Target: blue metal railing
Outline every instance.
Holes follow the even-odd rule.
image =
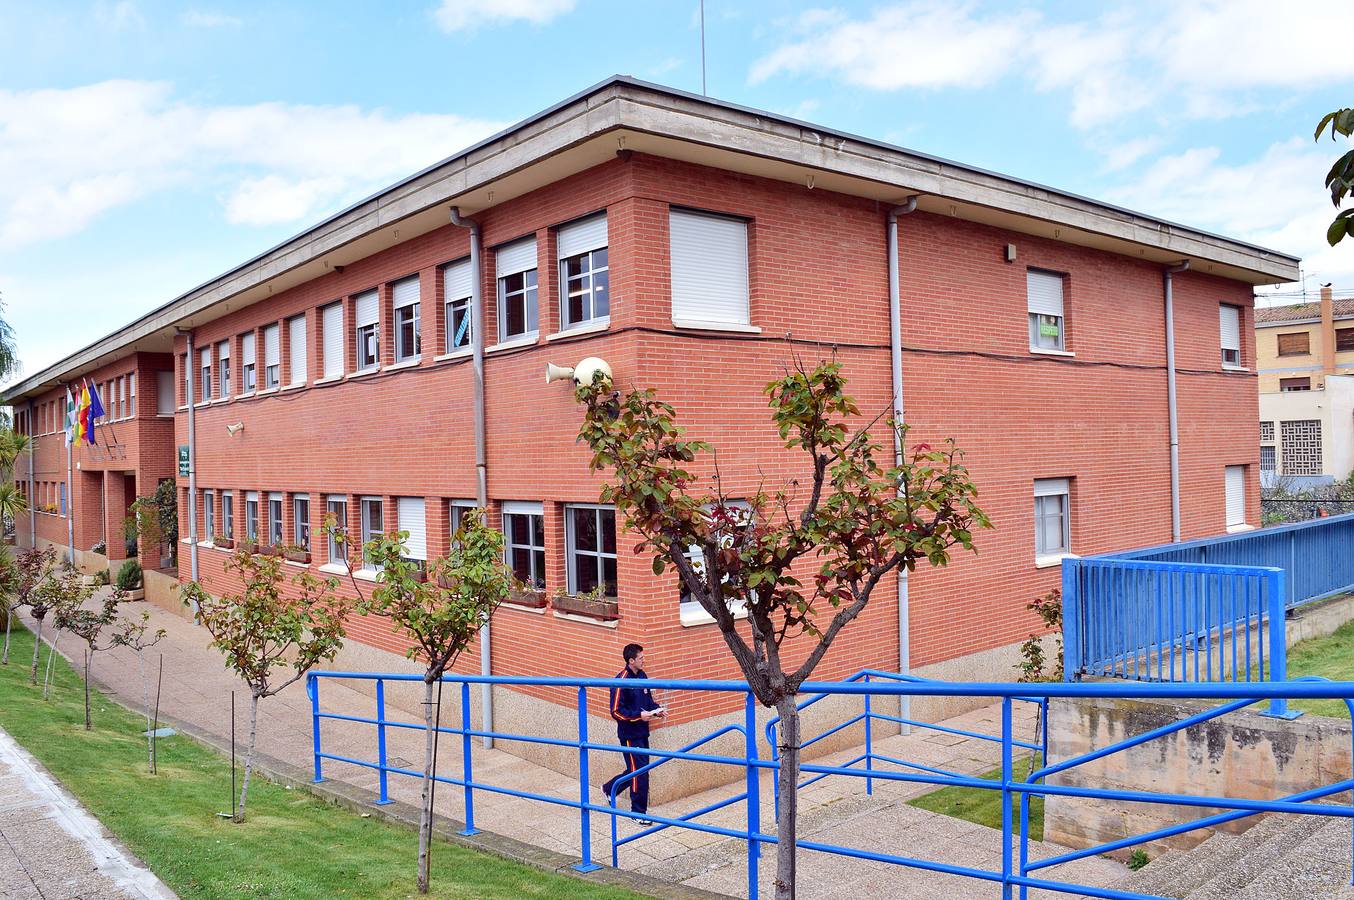
[[[1145,900],[1149,895],[1040,876],[1057,864],[1251,816],[1272,812],[1354,818],[1354,804],[1312,803],[1354,789],[1354,778],[1345,778],[1279,799],[1232,798],[1163,792],[1118,790],[1047,784],[1047,777],[1264,701],[1335,698],[1345,701],[1354,715],[1354,683],[1306,679],[1282,683],[1069,683],[1019,684],[916,681],[887,673],[868,672],[852,682],[804,684],[806,694],[867,698],[882,697],[962,696],[991,698],[1001,704],[1001,777],[995,780],[936,770],[899,771],[841,766],[803,762],[800,770],[809,777],[832,775],[868,780],[965,787],[1001,792],[1003,804],[1000,870],[964,866],[813,840],[799,840],[800,849],[956,875],[1001,885],[1003,898],[1025,897],[1029,888],[1118,900]],[[627,747],[592,740],[588,733],[588,691],[627,686],[623,679],[585,679],[455,675],[443,681],[460,686],[461,724],[438,730],[463,738],[460,774],[434,774],[438,782],[462,787],[467,833],[474,833],[476,794],[497,794],[577,810],[580,826],[581,872],[599,868],[592,855],[591,813],[608,815],[615,819],[614,793],[606,806],[589,801],[589,755],[594,751],[620,755]],[[755,741],[756,701],[744,682],[649,679],[650,689],[742,695],[744,714],[742,726],[731,726],[682,750],[648,749],[659,765],[671,759],[741,768],[745,779],[742,793],[728,801],[677,817],[646,814],[656,825],[688,829],[742,841],[746,846],[748,897],[758,897],[760,846],[777,842],[776,834],[764,832],[759,797],[759,772],[778,770],[778,760],[761,755]],[[389,801],[387,775],[421,778],[423,773],[388,763],[383,735],[388,728],[423,729],[423,724],[390,718],[384,703],[384,682],[421,681],[419,676],[314,671],[306,678],[313,714],[314,780],[323,781],[325,761],[378,771],[377,803]],[[1044,704],[1056,697],[1221,700],[1223,704],[1118,743],[1055,764],[1047,759],[1046,744],[1017,740],[1013,731],[1012,703],[1021,699]],[[1223,810],[1200,819],[1032,862],[1029,851],[1029,798],[1059,796]],[[478,683],[574,689],[577,693],[578,730],[572,737],[475,730],[470,723],[469,685]],[[475,773],[472,736],[574,749],[579,755],[580,792],[577,800],[495,785]],[[325,712],[321,705],[321,682],[376,681],[378,713],[371,717]],[[375,761],[325,751],[322,745],[322,720],[375,728]],[[741,828],[696,821],[701,815],[742,802],[746,813]],[[718,735],[734,733],[745,738],[741,756],[695,751]],[[1015,758],[1036,752],[1040,755],[1024,780],[1014,778]],[[1020,816],[1012,814],[1014,799],[1019,798]],[[952,729],[971,737],[991,737]]]
[[[1284,616],[1293,607],[1354,589],[1354,514],[1256,531],[1063,561],[1063,600],[1066,678],[1104,676],[1146,681],[1283,681],[1287,678]],[[1274,702],[1271,714],[1286,714],[1283,700]]]

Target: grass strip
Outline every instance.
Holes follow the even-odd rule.
[[[955,786],[942,788],[908,800],[909,805],[1000,830],[1002,826],[1002,796],[1001,791],[970,787]],[[1030,799],[1030,838],[1037,841],[1043,839],[1044,797],[1032,795]],[[1030,772],[1031,758],[1013,760],[1012,767],[1015,780],[1023,779]],[[1012,795],[1011,799],[1013,828],[1018,828],[1020,812],[1020,795]],[[998,768],[979,776],[986,780],[1000,781],[1002,771]]]
[[[413,829],[347,812],[310,794],[259,778],[251,786],[246,823],[237,825],[215,814],[229,809],[230,765],[221,754],[183,735],[158,741],[158,776],[148,774],[144,719],[96,691],[92,695],[94,730],[83,729],[83,681],[61,656],[57,656],[50,702],[43,702],[40,688],[27,683],[34,637],[15,622],[9,666],[0,667],[0,726],[39,760],[79,801],[170,887],[183,898],[397,898],[418,896],[415,888],[417,835]],[[434,845],[432,895],[436,897],[513,898],[626,898],[639,896],[624,890],[553,874],[441,841]]]
[[[1354,681],[1354,620],[1342,625],[1330,635],[1301,641],[1287,650],[1287,671],[1290,678],[1309,675],[1318,675],[1338,681]],[[1335,699],[1291,700],[1289,706],[1312,714],[1349,720],[1349,709],[1343,700]],[[1256,711],[1264,707],[1256,706]]]

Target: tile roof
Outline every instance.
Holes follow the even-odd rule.
[[[1313,302],[1263,308],[1256,308],[1254,317],[1257,325],[1307,320],[1320,318],[1320,303]],[[1334,317],[1339,318],[1354,317],[1354,298],[1349,299],[1338,299],[1334,301]]]

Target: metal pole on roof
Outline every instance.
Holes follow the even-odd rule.
[[[1179,445],[1176,369],[1175,360],[1175,349],[1172,277],[1174,273],[1187,271],[1190,265],[1188,260],[1184,260],[1180,264],[1166,268],[1164,274],[1164,308],[1166,349],[1169,450],[1171,533],[1173,542],[1180,542],[1182,533],[1181,528]]]
[[[901,336],[901,316],[898,217],[912,213],[916,209],[918,198],[915,194],[902,205],[890,209],[887,218],[888,287],[889,291],[891,381],[895,465],[902,466],[905,450],[901,428],[905,421]],[[899,567],[897,578],[898,604],[899,674],[910,675],[910,600],[907,567]],[[899,694],[899,718],[910,719],[910,696]],[[910,726],[903,725],[903,733],[910,733]]]
[[[706,80],[705,27],[704,4],[704,0],[700,0],[700,31],[702,94],[708,95]]]
[[[187,410],[187,428],[189,456],[188,519],[191,580],[196,583],[199,579],[198,537],[197,526],[196,495],[195,422],[194,383],[194,355],[193,332],[189,329],[178,329],[186,338],[185,383]]]

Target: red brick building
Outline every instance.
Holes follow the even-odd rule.
[[[791,120],[617,77],[576,96],[309,229],[8,390],[5,396],[39,440],[28,488],[41,503],[67,479],[59,409],[66,381],[136,382],[126,419],[99,427],[99,440],[124,450],[75,453],[73,536],[78,556],[105,537],[110,566],[121,556],[117,530],[129,498],[174,473],[174,446],[193,445],[192,477],[177,477],[182,535],[177,577],[228,590],[222,538],[308,544],[313,570],[333,567],[320,522],[330,508],[358,535],[399,527],[414,532],[414,555],[444,551],[458,510],[476,501],[482,482],[493,520],[507,529],[513,568],[550,594],[583,592],[597,583],[620,600],[617,620],[509,604],[494,617],[489,669],[496,674],[614,674],[625,642],[648,644],[663,676],[732,677],[737,671],[709,618],[682,605],[673,577],[657,577],[597,501],[600,478],[589,474],[569,384],[544,382],[545,364],[604,358],[620,387],[656,386],[692,433],[716,444],[725,492],[735,496],[803,473],[777,440],[760,390],[793,356],[838,355],[862,408],[874,414],[891,404],[889,219],[896,216],[902,401],[915,441],[958,440],[995,527],[947,569],[913,574],[905,598],[884,590],[818,669],[825,680],[867,667],[982,680],[1012,677],[1016,646],[1036,625],[1025,604],[1059,584],[1058,558],[1172,540],[1165,270],[1187,260],[1190,268],[1173,275],[1174,367],[1178,400],[1180,537],[1223,532],[1229,503],[1254,525],[1258,517],[1258,409],[1252,330],[1252,286],[1297,278],[1297,259],[1044,187]],[[21,538],[67,546],[68,519],[57,508],[20,523]],[[404,650],[383,622],[354,621],[351,636],[373,649]],[[482,339],[484,445],[477,467],[475,386]],[[1228,497],[1226,468],[1242,467],[1245,493]],[[701,720],[724,709],[683,707],[682,721]],[[392,667],[397,657],[370,655],[369,667]],[[462,666],[480,671],[477,646]]]

